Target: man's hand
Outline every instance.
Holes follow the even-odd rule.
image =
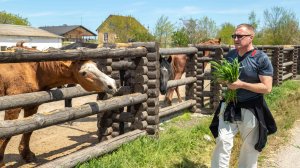
[[[244,82],[238,79],[238,80],[232,83],[227,84],[228,88],[232,90],[235,90],[243,87]]]

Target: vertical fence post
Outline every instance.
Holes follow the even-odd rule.
[[[212,96],[211,101],[210,103],[212,107],[212,109],[213,109],[217,108],[220,101],[221,93],[221,85],[218,83],[214,81],[211,81],[211,90],[213,97]],[[215,50],[215,54],[214,54],[213,58],[217,61],[221,60],[223,58],[223,54],[224,52],[222,48],[220,47]],[[213,70],[211,67],[211,74]]]
[[[299,52],[298,54],[299,50],[299,46],[294,46],[293,53],[293,58],[292,62],[293,60],[292,71],[293,75],[293,79],[295,79],[297,75],[297,71],[299,67],[298,66]]]
[[[186,68],[185,66],[186,77],[195,77],[198,73],[196,72],[199,68],[202,71],[202,64],[200,65],[197,64],[197,59],[198,55],[196,54],[189,54],[188,56],[187,54],[187,59]],[[195,83],[190,83],[192,84],[187,84],[185,87],[186,92],[184,93],[186,94],[185,99],[187,100],[192,99],[197,101],[198,105],[190,107],[190,109],[188,109],[192,112],[200,112],[200,108],[198,107],[199,105],[201,106],[199,99],[201,99],[201,97],[196,95],[197,88],[196,90],[197,84]]]
[[[147,86],[148,81],[148,77],[147,75],[149,68],[147,67],[148,61],[147,57],[138,57],[140,58],[136,58],[132,61],[135,63],[136,67],[134,75],[134,80],[133,89],[135,93],[138,92],[145,94],[148,92],[148,84]],[[134,116],[134,120],[132,124],[133,129],[136,129],[145,130],[147,126],[148,125],[146,120],[148,115],[146,110],[147,110],[148,107],[146,102],[142,102],[144,103],[136,104],[133,109],[133,107],[131,107],[130,111]]]
[[[160,67],[159,57],[160,59],[158,44],[153,42],[154,43],[147,43],[147,47],[146,47],[148,51],[147,56],[148,62],[147,66],[149,70],[147,74],[148,78],[148,88],[147,95],[148,93],[147,108],[147,117],[146,119],[147,123],[146,130],[148,134],[148,135],[152,135],[156,136],[158,135],[159,121],[159,97],[160,91],[159,93]]]
[[[283,47],[278,46],[273,49],[273,57],[272,55],[271,61],[273,66],[274,72],[273,79],[273,83],[274,85],[278,85],[282,83],[283,71]]]
[[[113,131],[112,126],[113,122],[112,117],[112,111],[108,111],[106,112],[97,114],[97,126],[98,130],[97,133],[99,142],[113,138],[112,137],[112,135],[111,135]],[[112,72],[112,66],[111,68],[112,62],[113,60],[109,58],[110,59],[99,59],[97,63],[98,68],[103,72],[108,75],[111,76]],[[108,99],[112,97],[112,95],[105,93],[99,93],[97,99],[98,100],[103,100]]]

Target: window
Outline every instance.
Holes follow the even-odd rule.
[[[6,51],[7,50],[7,46],[0,46],[0,51]]]
[[[108,43],[108,33],[104,33],[103,39],[103,43]]]

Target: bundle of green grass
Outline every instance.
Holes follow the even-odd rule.
[[[230,62],[225,59],[223,59],[219,62],[214,61],[210,61],[211,65],[213,69],[212,74],[214,78],[214,80],[222,84],[226,84],[235,82],[239,77],[239,71],[240,65],[237,58]],[[228,103],[233,102],[233,103],[237,102],[237,92],[236,90],[226,89],[227,90],[223,90],[224,94],[224,98],[226,103]]]

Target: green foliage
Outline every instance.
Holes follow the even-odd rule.
[[[181,28],[181,29],[174,32],[173,32],[171,37],[172,39],[173,44],[171,45],[174,47],[187,47],[189,43],[188,35],[187,34],[184,29],[185,28]]]
[[[182,29],[186,32],[185,33],[188,37],[188,43],[191,44],[197,44],[212,38],[215,38],[218,30],[216,25],[215,21],[211,19],[206,16],[205,16],[200,19],[193,19],[191,18],[187,20],[181,19],[180,20],[182,21],[183,25]]]
[[[227,44],[231,44],[229,45],[233,44],[233,40],[232,40],[231,36],[234,32],[235,30],[235,26],[232,24],[227,22],[227,23],[222,24],[220,29],[217,35],[217,37],[220,37],[221,38],[223,43]]]
[[[25,25],[29,26],[30,24],[27,18],[22,18],[21,16],[9,13],[5,11],[0,11],[0,24],[8,24],[21,25]]]
[[[165,48],[171,45],[172,42],[171,41],[172,32],[174,31],[174,25],[169,21],[167,16],[162,15],[157,21],[155,27],[155,31],[154,35],[156,39],[156,40],[160,45],[160,47],[164,47]]]
[[[222,83],[232,83],[236,81],[238,79],[239,75],[239,71],[240,65],[237,58],[235,59],[234,59],[232,63],[224,59],[219,63],[215,61],[210,61],[211,65],[213,69],[212,74],[216,81]],[[225,97],[224,95],[225,100],[227,103],[231,102],[235,102],[237,101],[236,90],[232,90],[228,89],[229,90],[225,90]]]
[[[269,10],[268,9],[264,11],[264,14],[265,26],[263,31],[264,35],[264,39],[266,39],[270,44],[275,45],[293,44],[297,44],[298,41],[299,43],[299,22],[294,12],[287,10],[282,7],[274,7]]]

